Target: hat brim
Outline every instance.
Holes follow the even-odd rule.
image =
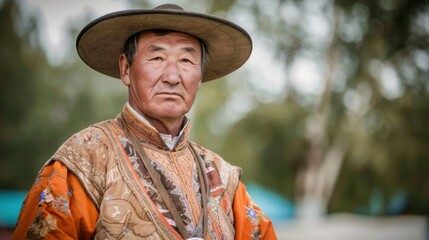
[[[203,41],[207,48],[208,60],[203,77],[203,82],[219,78],[224,76],[234,71],[244,64],[249,57],[252,50],[252,42],[248,33],[241,27],[229,21],[214,16],[181,10],[163,9],[148,9],[144,10],[129,10],[116,12],[105,15],[89,23],[80,33],[77,38],[76,45],[78,53],[82,60],[90,67],[102,73],[115,78],[120,78],[118,61],[120,55],[123,51],[124,45],[127,39],[134,34],[141,31],[153,29],[160,29],[171,30],[186,33],[194,36]]]

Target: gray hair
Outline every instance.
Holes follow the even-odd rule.
[[[127,59],[128,64],[131,65],[132,63],[133,56],[135,55],[137,48],[137,44],[139,36],[144,32],[150,32],[160,36],[174,32],[176,31],[170,30],[166,30],[160,29],[158,30],[147,30],[136,33],[129,37],[125,43],[123,52],[125,55]],[[201,68],[203,74],[205,69],[207,62],[208,64],[208,58],[207,49],[205,44],[201,39],[197,38],[201,46],[202,53],[202,57]]]

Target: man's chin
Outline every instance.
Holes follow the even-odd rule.
[[[177,118],[181,118],[189,111],[186,111],[176,106],[178,105],[173,105],[175,106],[162,107],[161,106],[157,112],[164,118],[170,118],[172,119]]]

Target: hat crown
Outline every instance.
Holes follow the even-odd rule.
[[[175,4],[164,4],[160,5],[154,8],[154,9],[159,10],[184,10],[183,8]]]

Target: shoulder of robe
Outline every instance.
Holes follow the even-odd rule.
[[[232,184],[236,187],[236,186],[241,178],[241,174],[242,170],[241,168],[230,163],[225,160],[218,154],[196,143],[192,142],[191,144],[193,145],[197,152],[205,162],[207,164],[214,164],[225,186]]]
[[[111,124],[112,120],[94,124],[76,133],[66,140],[56,152],[45,164],[45,166],[50,164],[54,161],[58,161],[65,165],[72,174],[76,175],[94,202],[97,203],[102,196],[105,183],[106,166],[112,159],[114,155],[112,143],[107,132],[109,130],[104,126]]]

